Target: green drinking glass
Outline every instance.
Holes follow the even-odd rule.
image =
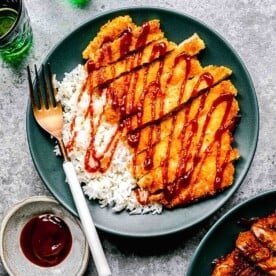
[[[23,59],[27,56],[31,48],[33,39],[31,26],[29,17],[25,6],[22,0],[1,0],[0,3],[0,55],[2,59],[8,63],[15,65],[20,64]]]

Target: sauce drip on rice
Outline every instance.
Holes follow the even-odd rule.
[[[65,126],[65,137],[67,149],[73,160],[85,175],[82,180],[91,187],[94,180],[103,177],[113,170],[118,155],[125,151],[124,163],[119,164],[131,179],[127,199],[131,198],[131,207],[122,207],[132,210],[160,204],[169,208],[193,202],[204,197],[213,195],[232,185],[234,172],[233,162],[240,156],[237,149],[232,148],[234,128],[238,121],[239,106],[236,98],[237,90],[228,78],[232,72],[228,67],[211,65],[202,67],[196,55],[205,48],[205,44],[196,33],[178,45],[166,39],[157,20],[152,20],[137,26],[129,16],[122,16],[107,22],[83,52],[83,57],[87,60],[84,67],[85,75],[81,86],[74,95],[74,111],[70,115]],[[89,197],[101,199],[94,194],[96,188],[84,188]],[[112,200],[102,200],[103,205],[116,203],[115,187]],[[64,95],[59,91],[59,97],[65,106]],[[77,153],[80,148],[84,148],[82,158]],[[81,133],[85,127],[85,140]],[[116,171],[119,178],[122,172]]]

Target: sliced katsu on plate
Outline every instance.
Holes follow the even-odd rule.
[[[96,225],[103,230],[133,236],[153,236],[171,233],[191,227],[209,216],[230,198],[244,179],[254,155],[258,133],[258,107],[253,85],[246,69],[238,56],[227,42],[216,33],[197,20],[176,12],[146,7],[119,10],[100,15],[86,22],[62,40],[47,56],[45,63],[49,62],[56,77],[59,97],[64,107],[64,140],[79,177]],[[40,175],[48,188],[70,211],[76,213],[64,176],[59,169],[61,160],[53,154],[54,142],[36,127],[28,105],[27,118],[27,133],[32,157]],[[129,214],[149,214],[159,215],[130,216]]]

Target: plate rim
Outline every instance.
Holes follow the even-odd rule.
[[[131,7],[125,7],[102,12],[91,17],[79,24],[71,31],[66,34],[52,47],[43,60],[44,64],[62,43],[76,32],[95,21],[99,20],[103,17],[110,16],[119,13],[137,12],[139,10],[149,12],[158,12],[169,14],[175,14],[185,19],[190,20],[206,29],[219,38],[230,50],[234,54],[247,77],[248,83],[252,91],[252,99],[256,108],[255,116],[256,124],[254,135],[255,144],[250,153],[246,169],[243,170],[243,174],[240,180],[239,185],[233,186],[227,189],[228,193],[224,198],[220,200],[219,204],[216,204],[216,208],[212,210],[206,215],[202,217],[202,216],[185,226],[175,228],[170,230],[151,233],[131,233],[127,231],[115,231],[98,223],[95,223],[96,227],[106,232],[122,236],[135,237],[153,237],[166,235],[189,229],[209,218],[211,216],[221,207],[226,203],[237,190],[243,182],[249,170],[254,159],[254,157],[258,143],[259,135],[259,107],[255,87],[253,81],[245,64],[238,53],[228,41],[217,31],[199,19],[188,14],[171,9],[159,8],[161,7],[148,6],[138,7],[135,6]],[[68,210],[75,215],[79,216],[73,206],[65,200],[59,197],[52,185],[46,185],[47,181],[42,172],[38,169],[38,165],[35,160],[35,155],[32,144],[30,141],[30,134],[28,131],[30,128],[30,122],[28,119],[29,114],[31,111],[29,100],[27,107],[26,117],[27,117],[26,123],[27,139],[33,162],[38,173],[42,181],[46,187],[59,202]]]
[[[213,233],[220,225],[224,223],[238,212],[249,205],[256,201],[257,202],[263,198],[270,196],[274,194],[276,197],[276,189],[268,189],[256,195],[254,195],[246,199],[239,203],[235,206],[231,208],[217,220],[205,234],[193,254],[190,261],[190,264],[187,271],[187,276],[192,276],[192,270],[194,266],[194,260],[197,258],[205,244],[206,243],[207,243],[210,237]]]

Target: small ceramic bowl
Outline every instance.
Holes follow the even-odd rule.
[[[86,270],[89,259],[89,251],[87,242],[81,228],[79,221],[59,204],[58,202],[48,197],[42,196],[35,196],[19,202],[8,211],[2,222],[0,232],[0,253],[4,267],[10,275],[41,275],[82,275]],[[23,252],[20,240],[22,231],[26,224],[36,217],[43,214],[52,214],[62,220],[68,227],[70,231],[72,239],[71,249],[63,261],[53,266],[47,267],[38,265],[29,260]]]

